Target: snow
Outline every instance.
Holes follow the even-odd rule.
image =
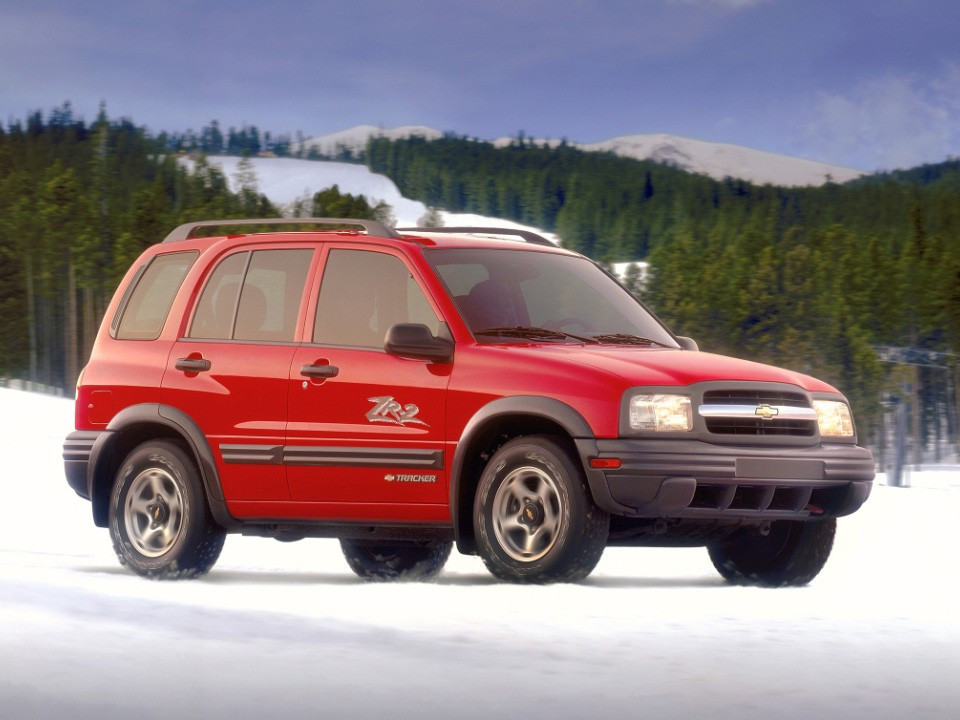
[[[606,151],[637,159],[649,159],[720,180],[729,177],[743,179],[759,184],[767,183],[784,186],[820,186],[830,179],[834,182],[841,183],[863,176],[863,172],[849,168],[765,152],[731,144],[715,143],[663,134],[650,134],[619,137],[599,143],[580,145],[581,149],[589,151]]]
[[[362,165],[341,162],[315,161],[287,158],[254,157],[249,159],[257,178],[257,190],[278,206],[285,207],[304,197],[311,198],[318,191],[337,185],[342,193],[365,196],[373,205],[382,200],[390,204],[394,215],[400,225],[416,225],[418,219],[424,215],[426,208],[423,203],[404,198],[393,181],[383,175],[374,173]],[[221,167],[232,190],[238,191],[237,167],[243,158],[232,156],[210,156],[208,162]]]
[[[725,586],[701,549],[608,549],[593,576],[578,586],[518,587],[494,581],[476,558],[454,555],[443,575],[431,583],[375,584],[362,582],[350,573],[335,541],[307,540],[292,544],[230,535],[220,561],[208,576],[195,581],[153,582],[124,571],[113,556],[107,531],[92,526],[89,503],[74,496],[63,476],[60,445],[72,426],[72,401],[0,388],[0,415],[5,491],[0,510],[0,716],[7,718],[258,718],[287,716],[337,718],[539,718],[636,717],[705,718],[950,718],[960,706],[960,625],[955,523],[960,513],[960,490],[952,473],[915,471],[910,489],[879,485],[861,512],[840,521],[834,554],[821,575],[805,588],[768,590]]]
[[[669,164],[692,173],[703,174],[718,180],[733,177],[759,184],[768,183],[785,186],[820,186],[829,180],[840,183],[864,176],[863,172],[850,168],[771,153],[731,144],[710,142],[661,133],[623,136],[595,143],[567,142],[571,146],[586,151],[612,152],[621,156]],[[367,125],[361,125],[338,132],[309,139],[303,142],[304,148],[315,147],[330,155],[342,146],[355,151],[363,150],[370,135],[393,139],[420,136],[429,140],[441,137],[442,132],[423,126],[406,126],[388,129]],[[499,148],[515,143],[516,138],[497,138],[491,142]],[[529,142],[556,147],[561,141],[527,138]]]
[[[302,148],[306,152],[313,148],[326,155],[334,155],[343,149],[348,149],[356,153],[366,149],[367,142],[370,137],[381,137],[391,140],[403,139],[416,136],[429,140],[434,140],[443,136],[441,132],[428,127],[416,125],[410,125],[389,129],[364,124],[326,135],[310,138],[295,144],[294,150],[298,151]]]
[[[373,205],[382,200],[389,204],[397,221],[396,227],[414,227],[426,212],[424,203],[404,198],[393,181],[385,176],[373,173],[364,166],[340,162],[303,160],[299,159],[253,157],[250,161],[257,180],[258,191],[276,205],[289,208],[294,202],[336,184],[341,192],[355,195],[364,195]],[[526,225],[507,220],[466,213],[440,211],[445,227],[476,226],[528,230],[539,233],[559,245],[559,238],[554,234]],[[232,190],[238,191],[237,167],[242,158],[231,156],[210,156],[208,162],[222,169]]]

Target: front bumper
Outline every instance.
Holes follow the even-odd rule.
[[[876,466],[869,450],[850,444],[825,444],[808,447],[751,447],[716,445],[696,440],[584,440],[576,441],[595,501],[604,509],[614,514],[640,518],[741,519],[771,520],[842,516],[856,511],[870,495]],[[595,469],[589,464],[593,459],[620,461],[617,469]]]

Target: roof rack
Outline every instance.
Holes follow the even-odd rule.
[[[358,226],[364,229],[368,235],[387,238],[400,238],[398,232],[377,221],[348,218],[267,218],[265,219],[236,219],[210,220],[187,223],[181,225],[172,230],[162,242],[167,243],[177,242],[189,239],[195,230],[202,227],[212,227],[221,226],[228,227],[246,225],[317,225]]]
[[[510,235],[520,237],[528,243],[553,247],[557,247],[557,245],[544,237],[531,231],[492,227],[418,227],[414,228],[397,228],[401,232],[418,232],[480,234]]]

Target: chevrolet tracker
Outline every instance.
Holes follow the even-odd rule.
[[[202,575],[214,565],[228,532],[288,539],[338,537],[350,568],[365,579],[427,578],[440,572],[453,547],[480,556],[495,577],[514,582],[578,581],[591,573],[607,545],[705,546],[717,570],[730,582],[774,586],[806,584],[825,566],[839,517],[857,510],[870,494],[875,469],[871,453],[859,446],[848,400],[830,385],[796,372],[698,351],[695,341],[675,335],[597,264],[529,232],[491,228],[417,228],[397,231],[375,221],[322,219],[209,221],[182,225],[133,263],[112,301],[77,389],[75,430],[65,441],[64,459],[69,486],[91,502],[95,525],[107,527],[120,562],[146,577],[170,578]],[[258,232],[194,238],[211,227]],[[294,222],[321,231],[269,231]]]

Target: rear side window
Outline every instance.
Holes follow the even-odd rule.
[[[213,272],[200,298],[188,336],[192,338],[257,341],[289,342],[294,340],[300,304],[313,253],[313,249],[279,249],[236,253],[224,259]]]
[[[121,305],[114,335],[117,339],[138,340],[154,340],[159,337],[175,297],[186,275],[198,256],[196,251],[158,255],[138,274]]]

